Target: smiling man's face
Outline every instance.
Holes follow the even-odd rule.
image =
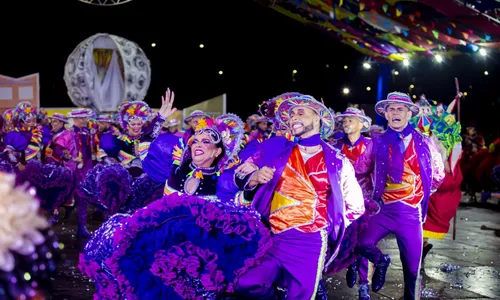
[[[290,122],[289,122],[292,134],[297,137],[306,138],[318,133],[320,128],[320,118],[318,114],[313,110],[307,107],[299,106],[295,106],[290,112]]]
[[[387,119],[389,127],[396,131],[402,131],[408,124],[412,116],[412,112],[410,110],[406,105],[398,103],[392,103],[386,106],[385,118]]]

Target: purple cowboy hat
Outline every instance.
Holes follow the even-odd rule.
[[[359,119],[362,122],[363,126],[361,132],[365,132],[369,130],[370,127],[372,122],[371,118],[367,117],[362,110],[352,107],[348,107],[344,113],[339,114],[335,116],[337,122],[342,122],[345,117],[355,117]]]
[[[163,126],[166,127],[167,127],[167,128],[176,126],[181,123],[178,121],[180,120],[174,119],[170,119],[172,120],[167,121],[165,125]]]
[[[390,104],[396,104],[394,103],[403,104],[412,112],[412,117],[418,115],[420,110],[419,106],[413,103],[409,95],[404,93],[398,92],[391,92],[386,99],[379,101],[375,106],[376,113],[385,118],[386,107]]]
[[[73,110],[67,114],[67,117],[70,118],[88,118],[92,117],[93,113],[94,112],[90,109],[84,108],[79,108],[74,110]]]
[[[328,108],[322,103],[318,101],[313,97],[308,95],[302,95],[286,99],[279,105],[276,116],[279,121],[284,124],[287,124],[290,118],[290,113],[291,109],[297,106],[300,106],[309,108],[316,112],[321,118],[321,126],[320,131],[321,137],[326,139],[333,134],[335,127],[335,121],[334,116]]]
[[[64,123],[68,123],[68,120],[66,116],[62,114],[58,113],[54,113],[53,115],[47,117],[50,119],[53,119],[58,120]]]
[[[210,118],[210,116],[202,111],[200,110],[194,110],[196,111],[191,112],[189,116],[184,119],[184,122],[187,126],[189,123],[193,118],[198,117]]]
[[[106,115],[99,115],[96,120],[98,122],[112,123],[115,121],[110,117],[112,116]]]

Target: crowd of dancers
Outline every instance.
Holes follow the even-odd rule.
[[[357,107],[348,107],[344,112],[336,113],[311,96],[298,93],[285,93],[262,103],[256,113],[244,122],[235,114],[225,114],[214,118],[201,111],[193,111],[184,121],[186,129],[179,131],[179,121],[171,118],[174,112],[174,93],[168,89],[156,113],[143,101],[123,102],[116,115],[95,115],[91,109],[78,108],[66,115],[38,112],[25,102],[4,113],[0,165],[0,212],[12,197],[2,197],[1,193],[24,193],[33,213],[33,202],[46,213],[52,224],[59,222],[59,211],[63,207],[65,219],[77,208],[79,237],[89,238],[79,261],[79,269],[95,283],[97,299],[328,299],[322,277],[346,269],[347,286],[353,287],[358,283],[359,299],[370,299],[370,290],[377,292],[384,286],[387,271],[393,259],[378,248],[378,242],[390,234],[395,234],[403,267],[405,299],[419,299],[423,262],[432,245],[427,239],[442,239],[447,233],[461,198],[461,129],[453,114],[454,101],[447,107],[424,98],[414,104],[406,93],[393,92],[375,106],[376,113],[387,120],[387,129],[378,126]],[[39,293],[37,277],[18,272],[18,266],[28,267],[41,262],[27,259],[38,251],[35,246],[21,252],[15,247],[16,235],[29,235],[37,246],[51,241],[51,248],[58,249],[48,224],[34,217],[26,219],[26,231],[13,232],[10,243],[0,249],[0,290],[14,298]],[[89,204],[102,213],[106,221],[92,235],[85,229]],[[36,286],[20,284],[25,281],[36,282]],[[25,190],[24,181],[36,191]]]

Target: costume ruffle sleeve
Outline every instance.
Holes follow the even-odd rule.
[[[45,146],[49,145],[52,139],[51,136],[51,131],[50,127],[46,126],[42,126],[42,145]]]
[[[36,188],[37,195],[40,200],[41,206],[46,211],[51,212],[56,209],[69,200],[74,188],[74,176],[72,171],[65,166],[53,164],[43,164],[39,161],[35,160],[30,160],[25,166],[24,170],[20,171],[18,175],[18,182],[27,182],[32,186]]]
[[[444,165],[440,150],[438,146],[434,140],[430,138],[425,138],[424,140],[427,144],[429,148],[431,155],[432,174],[431,187],[431,193],[435,193],[444,180],[445,176]]]
[[[172,168],[179,165],[184,146],[181,138],[171,134],[162,134],[151,143],[149,149],[148,154],[142,163],[143,169],[154,181],[165,183],[171,172]]]
[[[20,152],[25,151],[29,144],[29,140],[23,136],[20,132],[14,131],[10,131],[5,135],[4,140],[5,151],[9,151]]]
[[[354,167],[355,173],[358,178],[366,176],[370,176],[374,169],[374,148],[376,143],[374,138],[373,140],[372,138],[372,142],[367,144],[366,147],[365,151],[359,156],[354,165]]]
[[[364,199],[362,191],[357,181],[354,170],[353,166],[347,158],[343,158],[342,161],[343,165],[341,169],[341,189],[342,193],[345,203],[345,225],[346,227],[354,221],[362,216],[365,212]]]
[[[111,133],[106,133],[101,136],[99,142],[99,148],[98,157],[101,161],[102,160],[106,157],[114,158],[114,159],[118,160],[118,156],[121,149],[121,143],[117,138],[116,136]]]

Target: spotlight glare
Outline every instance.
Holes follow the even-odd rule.
[[[488,76],[486,75],[489,75],[489,73],[490,72],[486,71],[485,70],[484,75]]]
[[[297,70],[293,70],[292,73],[295,74],[297,73]]]
[[[348,66],[346,65],[344,65],[344,69],[348,69]]]
[[[399,73],[396,69],[396,71],[394,71],[394,75],[397,76],[399,75]]]
[[[363,62],[363,67],[366,69],[370,69],[371,67],[371,65],[369,63],[365,62],[364,64]]]
[[[347,88],[343,88],[343,94],[347,95],[348,94],[350,93],[350,90]]]
[[[151,46],[151,47],[155,47],[156,45],[156,43],[152,43]]]
[[[408,59],[404,59],[403,61],[403,65],[407,67],[408,65],[409,67],[409,60]]]
[[[412,98],[415,99],[416,99],[416,95],[413,95]]]
[[[220,74],[218,75],[222,75],[223,73],[223,71],[221,69],[218,73]]]
[[[412,83],[410,86],[410,89],[414,89],[415,87]]]
[[[439,63],[443,62],[443,57],[441,55],[437,54],[436,56],[435,54],[435,59],[437,63]]]
[[[367,86],[366,89],[367,91],[371,91],[371,87],[369,86]]]
[[[200,44],[199,47],[200,48],[204,48],[204,44]]]
[[[486,50],[484,48],[480,48],[482,49],[479,49],[479,54],[482,56],[486,56],[487,54]]]

